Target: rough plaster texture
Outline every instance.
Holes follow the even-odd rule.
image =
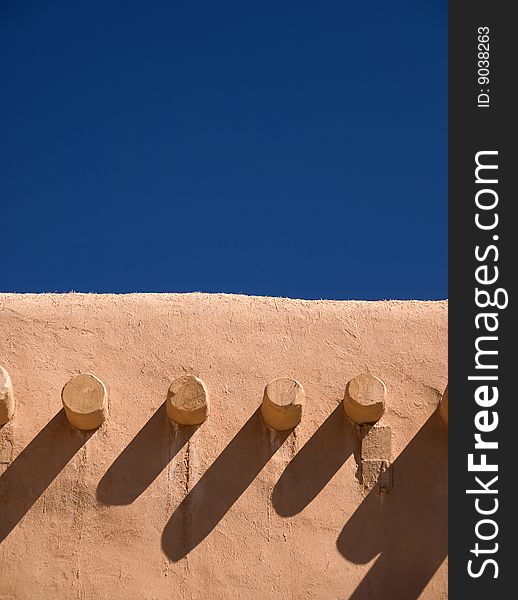
[[[439,417],[438,404],[447,382],[447,302],[353,302],[303,301],[223,295],[4,295],[0,295],[0,362],[11,374],[17,403],[14,418],[0,430],[0,599],[59,599],[364,599],[447,598],[447,429]],[[388,389],[386,410],[377,427],[391,427],[393,489],[381,496],[377,485],[369,492],[358,480],[359,430],[345,418],[342,402],[347,381],[364,371],[382,378]],[[59,394],[66,380],[79,372],[98,375],[108,389],[108,420],[93,433],[73,430],[64,415]],[[280,375],[301,381],[307,395],[302,420],[294,432],[276,432],[265,428],[259,412],[265,385]],[[205,382],[211,401],[211,415],[201,426],[180,427],[168,421],[164,404],[171,381],[185,374],[197,375]]]

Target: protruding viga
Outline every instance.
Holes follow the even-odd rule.
[[[174,380],[170,386],[166,402],[167,410],[167,414],[170,420],[182,425],[198,425],[204,422],[209,414],[209,405],[208,394],[204,382],[200,379],[192,375],[185,375]]]
[[[367,373],[363,373],[350,380],[346,387],[343,403],[346,416],[355,423],[360,425],[377,422],[384,413],[387,390],[385,384],[379,378]]]
[[[440,406],[440,415],[443,421],[447,426],[448,424],[448,386],[446,386],[446,388],[441,399]]]
[[[14,394],[11,379],[9,373],[4,368],[0,366],[0,426],[4,425],[13,417],[15,406]]]
[[[265,422],[268,426],[276,430],[281,431],[289,430],[294,428],[301,422],[303,406],[305,401],[305,393],[303,387],[298,381],[288,378],[279,378],[270,382],[265,388],[261,408],[262,415]]]
[[[91,374],[80,374],[72,377],[64,386],[62,392],[62,400],[66,416],[71,425],[77,429],[85,431],[96,429],[106,420],[107,414],[107,392],[105,386],[98,378]]]

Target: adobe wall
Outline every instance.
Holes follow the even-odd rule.
[[[10,372],[17,404],[14,418],[0,430],[0,599],[53,599],[226,599],[394,599],[447,598],[447,431],[436,410],[447,381],[447,302],[339,302],[196,294],[83,295],[0,295],[0,364]],[[347,382],[364,371],[383,379],[388,389],[387,409],[379,424],[392,433],[391,471],[384,474],[387,494],[375,483],[369,491],[361,482],[359,432],[345,418],[341,402]],[[94,373],[109,389],[109,417],[100,429],[88,434],[71,428],[63,413],[60,392],[70,376],[80,372]],[[289,436],[266,429],[258,411],[266,383],[279,376],[293,377],[304,385],[306,401],[301,423]],[[170,381],[186,373],[198,375],[206,384],[211,404],[211,416],[198,428],[172,427],[163,408]]]

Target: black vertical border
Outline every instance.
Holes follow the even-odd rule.
[[[518,201],[515,180],[518,175],[518,164],[515,146],[518,79],[518,25],[511,14],[517,8],[509,1],[449,0],[449,117],[448,169],[449,174],[449,396],[451,403],[449,422],[449,598],[494,599],[511,597],[518,568],[513,566],[515,552],[511,529],[514,524],[513,514],[518,502],[513,496],[512,485],[516,479],[514,464],[518,456],[518,427],[515,431],[515,410],[518,394],[513,388],[513,379],[518,370],[518,353],[513,346],[515,326],[513,321],[518,259],[517,231],[512,216]],[[493,517],[500,527],[495,541],[499,544],[498,552],[487,557],[496,559],[499,567],[498,579],[493,578],[494,570],[488,567],[482,576],[475,579],[468,574],[467,564],[476,540],[475,525],[483,516],[477,515],[474,505],[475,496],[466,494],[466,490],[474,487],[474,473],[468,473],[467,456],[473,451],[477,406],[474,400],[475,384],[466,378],[475,373],[475,318],[477,311],[475,303],[475,269],[480,263],[475,260],[474,247],[489,245],[495,232],[498,236],[499,260],[495,263],[499,270],[499,281],[491,288],[504,287],[509,293],[509,306],[499,311],[498,350],[499,401],[496,406],[500,423],[492,438],[498,441],[499,449],[488,452],[488,459],[498,461],[498,492],[499,508]],[[483,232],[475,227],[475,195],[480,186],[475,185],[475,154],[482,150],[498,150],[498,183],[494,188],[498,193],[499,231]],[[479,85],[478,80],[478,27],[490,27],[490,85]],[[487,86],[490,91],[490,108],[477,108],[477,94]],[[481,548],[492,543],[480,541]]]

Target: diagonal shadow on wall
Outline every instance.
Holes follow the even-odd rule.
[[[337,548],[345,558],[354,563],[364,564],[381,554],[351,596],[351,600],[362,600],[376,598],[389,598],[409,600],[417,598],[447,556],[448,548],[447,536],[448,528],[447,497],[447,431],[440,421],[439,414],[436,410],[407,446],[393,464],[394,485],[391,493],[381,496],[377,487],[372,490],[346,524],[337,541]]]
[[[24,449],[8,467],[0,478],[0,543],[4,540],[22,519],[61,471],[93,434],[93,432],[82,432],[74,429],[70,426],[62,409],[53,418]]]
[[[166,413],[166,405],[163,403],[111,465],[98,484],[96,494],[97,500],[106,505],[128,505],[137,499],[158,476],[167,465],[188,441],[196,430],[198,426],[179,426],[171,425]]]
[[[165,527],[162,536],[162,549],[169,559],[176,562],[183,558],[209,535],[232,506],[249,486],[275,453],[280,448],[291,432],[274,432],[266,429],[258,408],[250,418],[208,469],[180,504]]]
[[[341,402],[290,462],[274,487],[272,498],[273,505],[277,513],[284,517],[294,516],[302,511],[324,488],[352,454],[356,452],[359,447],[360,443],[351,423],[345,416]]]

